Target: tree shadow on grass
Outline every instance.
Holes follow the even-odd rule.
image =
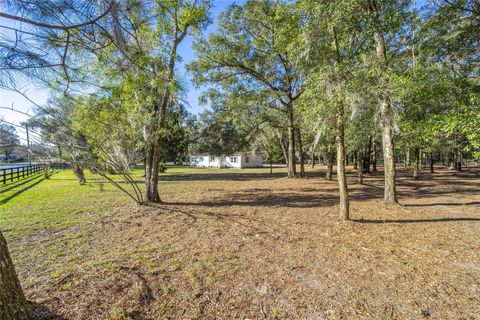
[[[39,174],[37,174],[19,181],[17,181],[13,183],[7,184],[5,188],[0,189],[0,194],[4,193],[10,190],[17,188],[30,182],[42,176]]]
[[[31,188],[37,185],[42,182],[45,178],[42,177],[41,179],[21,189],[14,192],[14,193],[7,197],[1,200],[0,201],[0,205],[5,204],[17,196],[21,194]]]

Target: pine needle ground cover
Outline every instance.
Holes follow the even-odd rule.
[[[139,206],[108,185],[101,194],[94,178],[87,176],[87,184],[79,187],[71,171],[61,171],[46,179],[38,176],[19,186],[8,186],[0,190],[0,225],[7,239],[15,265],[28,299],[35,304],[39,317],[46,319],[422,319],[477,319],[480,315],[480,179],[478,170],[470,169],[457,173],[441,169],[435,174],[425,174],[418,180],[410,179],[411,172],[400,169],[398,191],[402,205],[386,209],[383,204],[383,172],[365,176],[365,185],[356,184],[355,171],[348,173],[352,206],[352,222],[338,222],[337,183],[323,180],[324,168],[309,169],[307,179],[285,179],[286,169],[276,167],[272,176],[267,169],[229,170],[177,168],[161,175],[159,188],[165,205]],[[140,171],[137,175],[140,184],[142,179]]]

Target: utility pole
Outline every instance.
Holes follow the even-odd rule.
[[[27,149],[28,159],[29,166],[31,166],[31,155],[30,146],[29,133],[28,124],[25,124],[26,130],[27,145]]]

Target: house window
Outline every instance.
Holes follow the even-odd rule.
[[[249,160],[249,156],[246,156],[245,163],[249,163],[250,161]]]
[[[215,161],[215,157],[214,156],[210,156],[210,162],[214,162]]]
[[[196,162],[197,161],[197,157],[192,156],[190,159],[191,162]]]
[[[233,163],[237,163],[237,157],[232,157],[234,156],[230,157],[230,162]]]
[[[203,157],[199,157],[199,162],[203,162]]]

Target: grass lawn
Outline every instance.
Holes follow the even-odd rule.
[[[8,242],[16,268],[27,295],[44,319],[422,319],[478,319],[480,312],[480,180],[478,170],[470,169],[460,173],[440,169],[436,174],[425,174],[417,181],[409,178],[410,172],[401,169],[398,189],[401,206],[385,208],[382,202],[382,172],[366,175],[364,185],[357,185],[353,169],[349,177],[353,222],[342,223],[337,220],[337,184],[323,180],[324,168],[308,169],[307,179],[285,179],[285,168],[275,168],[272,176],[267,169],[203,169],[178,167],[162,173],[159,187],[164,204],[156,206],[139,206],[109,184],[100,193],[97,179],[87,174],[87,184],[80,187],[71,171],[59,171],[46,180],[39,175],[0,188],[0,226]],[[136,171],[136,179],[142,184],[141,171]]]

